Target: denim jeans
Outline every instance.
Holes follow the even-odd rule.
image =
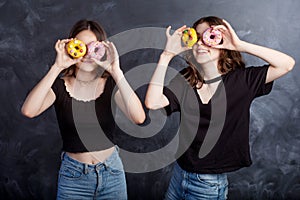
[[[78,199],[82,200],[89,199],[89,200],[96,199],[104,199],[123,200],[127,199],[127,193],[125,177],[123,166],[116,147],[112,155],[107,158],[104,163],[100,162],[94,165],[86,164],[73,159],[64,152],[62,154],[62,159],[61,166],[59,172],[58,182],[57,199]]]
[[[180,168],[180,166],[176,163],[174,166],[173,173],[166,195],[165,199],[168,200],[209,200],[207,199],[214,200],[225,200],[227,197],[228,187],[227,174],[203,174],[191,173],[184,170]]]

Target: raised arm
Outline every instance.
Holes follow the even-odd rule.
[[[146,117],[142,104],[140,100],[127,81],[121,69],[120,70],[119,57],[116,48],[112,42],[102,42],[106,48],[107,55],[107,59],[105,61],[101,61],[94,59],[93,60],[111,74],[115,81],[118,87],[118,91],[116,93],[114,97],[115,102],[125,115],[133,122],[137,124],[140,124],[144,122]]]
[[[161,108],[166,106],[169,105],[169,101],[163,93],[164,81],[168,65],[170,61],[174,56],[174,54],[166,51],[165,51],[161,54],[156,68],[153,74],[147,90],[145,101],[145,103],[146,107],[153,110]]]
[[[172,35],[170,34],[171,26],[169,26],[166,30],[167,42],[165,48],[163,52],[160,56],[157,66],[152,77],[148,87],[145,100],[145,104],[147,108],[155,110],[166,106],[169,105],[169,101],[163,93],[164,81],[168,65],[172,58],[176,55],[188,49],[187,47],[182,47],[181,42],[182,33],[185,28],[186,30],[186,26],[183,26],[176,30]]]
[[[52,66],[48,72],[34,88],[30,92],[26,98],[21,109],[22,114],[30,118],[36,117],[52,105],[56,98],[54,93],[51,88],[55,80],[62,70],[78,62],[81,59],[74,60],[69,57],[66,53],[65,49],[65,45],[70,39],[66,39],[64,40],[58,40],[55,45],[55,47],[57,54],[55,62]]]
[[[270,64],[270,66],[267,73],[266,79],[266,83],[268,83],[274,80],[279,78],[287,73],[292,70],[295,64],[295,63],[294,59],[286,54],[283,53],[276,50],[249,43],[246,42],[242,42],[239,48],[241,50],[240,51],[248,53],[258,57],[264,60]]]
[[[295,60],[290,56],[279,51],[253,44],[240,40],[233,29],[229,23],[223,20],[227,27],[221,25],[214,27],[220,29],[223,33],[223,41],[224,41],[222,45],[216,46],[216,48],[224,48],[238,51],[248,53],[252,55],[256,56],[264,60],[270,64],[270,66],[267,73],[266,82],[267,83],[279,78],[287,73],[292,70],[295,64]]]

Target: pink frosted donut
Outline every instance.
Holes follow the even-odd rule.
[[[214,30],[213,28],[208,28],[208,29],[204,31],[203,36],[203,41],[205,45],[210,46],[215,46],[221,43],[222,39],[222,32],[218,30]]]
[[[92,42],[87,45],[87,50],[88,48],[87,56],[85,57],[92,59],[90,58],[94,58],[98,60],[102,60],[100,59],[104,56],[105,52],[105,48],[103,44],[99,42],[95,41],[93,42]]]

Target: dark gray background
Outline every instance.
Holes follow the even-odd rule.
[[[67,37],[69,30],[76,21],[83,18],[94,19],[100,22],[110,36],[133,28],[150,27],[165,27],[170,24],[174,29],[184,24],[190,25],[201,16],[214,15],[224,18],[231,23],[241,39],[285,52],[295,58],[296,65],[293,71],[284,77],[276,81],[273,90],[270,95],[255,100],[251,108],[251,134],[250,139],[253,162],[252,166],[229,174],[229,199],[300,199],[300,121],[299,68],[300,24],[300,1],[294,0],[230,0],[224,1],[184,0],[92,0],[86,1],[30,0],[26,1],[20,0],[0,0],[0,83],[1,95],[0,104],[1,108],[0,123],[0,199],[55,199],[57,175],[62,144],[53,107],[35,119],[28,119],[20,114],[20,109],[26,95],[48,70],[55,58],[54,44],[57,39]],[[172,165],[160,170],[148,173],[138,174],[127,173],[127,178],[129,199],[162,199],[170,177]],[[131,52],[121,57],[122,68],[125,72],[139,65],[157,61],[160,50],[147,49]],[[169,119],[169,124],[154,141],[140,140],[122,141],[130,148],[137,151],[159,147],[167,140],[168,133],[173,131],[167,128],[172,126],[173,120]],[[245,54],[245,59],[248,65],[260,65],[265,63],[261,60]],[[137,91],[143,99],[145,90],[143,87]]]

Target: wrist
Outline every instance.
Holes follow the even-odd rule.
[[[55,63],[51,66],[51,70],[52,70],[59,74],[64,68],[59,66]]]
[[[237,51],[242,52],[246,52],[247,50],[247,44],[250,44],[244,41],[240,41],[239,45],[237,45],[237,49],[236,47]]]
[[[170,57],[174,57],[176,54],[172,52],[165,49],[164,50],[161,55],[167,56]]]
[[[164,50],[160,56],[161,59],[165,59],[170,60],[175,56],[175,53],[170,52],[166,50]]]
[[[112,76],[116,83],[120,81],[118,80],[121,80],[124,76],[123,71],[120,69],[110,72],[111,76]]]

